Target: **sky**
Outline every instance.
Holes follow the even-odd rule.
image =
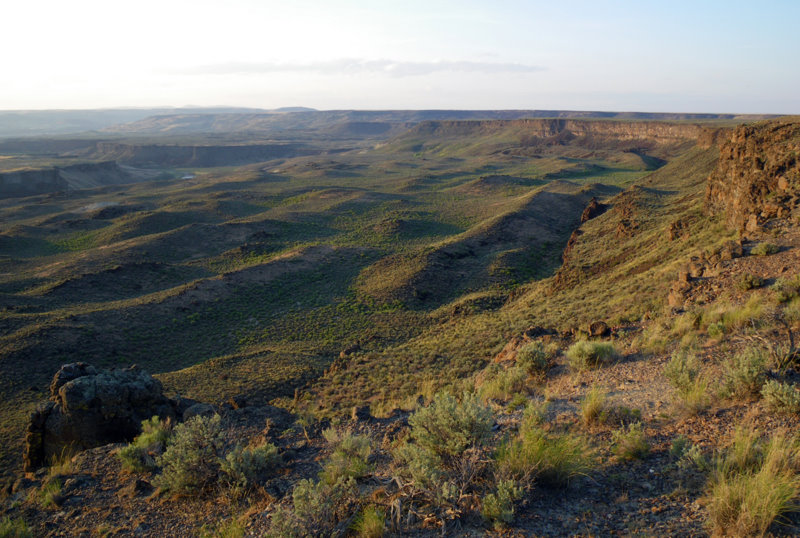
[[[568,0],[530,1],[304,0],[31,0],[7,2],[3,9],[4,28],[0,35],[0,109],[49,109],[175,106],[227,106],[269,108],[304,106],[322,109],[531,109],[800,114],[800,1]]]

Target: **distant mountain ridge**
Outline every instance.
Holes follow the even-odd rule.
[[[342,122],[413,123],[429,120],[478,120],[535,118],[584,119],[726,121],[746,121],[772,118],[776,115],[755,115],[586,111],[544,110],[330,110],[322,111],[304,107],[286,107],[273,110],[240,107],[176,108],[163,107],[119,109],[0,111],[0,138],[84,133],[95,131],[124,134],[184,134],[206,132],[226,132],[237,131],[258,132],[295,129],[321,129]]]

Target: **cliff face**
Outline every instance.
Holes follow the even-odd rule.
[[[572,119],[522,119],[503,121],[424,121],[410,131],[408,135],[439,136],[452,136],[489,135],[493,133],[511,129],[519,131],[526,136],[544,139],[563,137],[605,138],[622,141],[637,140],[654,142],[658,144],[672,144],[693,141],[707,147],[713,143],[717,129],[709,128],[696,124],[647,121],[578,120]]]
[[[729,226],[741,229],[755,230],[763,220],[774,217],[788,217],[800,209],[800,119],[777,120],[737,127],[721,145],[718,165],[708,178],[706,194],[706,207],[710,214],[723,216]]]
[[[291,157],[309,154],[309,150],[295,144],[220,145],[138,145],[108,142],[97,143],[95,157],[133,165],[186,166],[196,166],[205,167],[234,165],[265,161],[269,159]]]
[[[69,189],[78,189],[91,188],[106,185],[121,184],[136,181],[133,177],[122,169],[115,162],[102,162],[98,163],[83,163],[57,168],[51,168],[0,173],[0,198],[22,197],[55,192],[63,192]]]
[[[28,170],[0,173],[0,198],[5,198],[29,196],[43,193],[65,191],[68,185],[67,181],[62,177],[57,169],[47,169],[43,170]]]

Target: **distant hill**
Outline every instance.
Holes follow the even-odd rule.
[[[285,107],[272,110],[235,107],[178,107],[117,109],[0,111],[0,138],[72,134],[102,131],[107,133],[152,135],[159,134],[185,134],[231,132],[254,132],[259,133],[292,130],[323,130],[342,123],[417,123],[428,120],[474,120],[544,118],[624,119],[715,121],[746,121],[775,117],[763,115],[701,114],[543,110],[334,110],[320,111],[305,107]]]
[[[161,114],[106,128],[106,132],[125,135],[195,134],[200,133],[238,132],[259,133],[298,130],[324,131],[344,124],[357,125],[359,134],[367,132],[377,135],[391,131],[387,124],[414,124],[427,121],[462,120],[508,120],[538,118],[697,121],[734,121],[738,122],[765,119],[773,117],[764,115],[702,114],[619,112],[584,111],[534,110],[342,110],[317,111],[310,109],[278,109],[281,111],[264,111],[253,113],[227,113],[213,114],[203,113]],[[368,124],[375,124],[373,129]]]
[[[0,110],[0,138],[9,137],[51,135],[78,133],[104,129],[110,126],[137,121],[155,115],[188,112],[195,114],[215,114],[227,112],[243,113],[257,111],[257,109],[226,107],[204,108],[162,108],[96,109],[90,110]]]

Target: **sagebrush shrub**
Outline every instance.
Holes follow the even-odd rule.
[[[162,467],[162,472],[157,481],[157,485],[166,490],[177,493],[187,493],[203,490],[215,482],[220,474],[224,443],[221,421],[221,417],[215,414],[211,417],[196,416],[181,424],[176,425],[165,452],[157,460],[158,465]]]
[[[162,420],[156,415],[142,422],[142,432],[134,438],[133,442],[119,450],[117,454],[122,463],[123,467],[138,472],[152,471],[157,468],[156,460],[162,453],[171,433],[171,427],[168,421]]]
[[[766,378],[768,357],[766,351],[757,347],[749,347],[729,358],[723,365],[723,377],[724,387],[729,395],[738,398],[747,398],[759,395]]]
[[[281,458],[275,445],[268,443],[257,446],[246,446],[236,445],[225,457],[220,463],[222,473],[226,476],[227,483],[236,494],[243,494],[268,477],[281,462]]]
[[[340,432],[332,428],[324,431],[323,435],[333,447],[333,451],[320,474],[320,479],[330,485],[337,483],[340,478],[361,478],[371,471],[371,466],[368,461],[372,451],[372,446],[370,438],[364,435],[356,435],[351,432]]]
[[[496,491],[485,496],[482,503],[482,515],[486,521],[491,523],[497,528],[512,522],[514,518],[514,503],[522,497],[522,489],[512,480],[501,480],[497,485]]]
[[[552,364],[554,356],[554,352],[545,348],[544,344],[538,340],[525,345],[518,350],[516,361],[517,365],[525,369],[530,375],[545,374]]]
[[[679,408],[690,414],[695,414],[707,408],[710,404],[710,396],[708,392],[708,381],[701,374],[701,365],[696,356],[682,350],[674,352],[664,369],[664,375],[676,390]]]
[[[489,438],[494,421],[491,409],[483,405],[475,394],[464,393],[460,401],[447,392],[439,392],[430,405],[418,410],[409,419],[413,438],[420,447],[440,457],[452,457],[460,455],[469,447],[483,444]]]
[[[762,387],[761,394],[766,404],[775,411],[787,413],[800,413],[800,393],[793,384],[780,382],[775,380],[769,380]]]
[[[762,277],[748,273],[746,273],[741,276],[737,282],[737,286],[740,290],[745,291],[753,289],[759,288],[764,285],[764,281]]]
[[[612,434],[612,438],[613,450],[616,456],[623,460],[641,459],[649,453],[650,447],[642,428],[642,423],[630,423],[627,427],[620,428]]]
[[[311,536],[331,536],[339,523],[349,517],[356,508],[357,490],[354,479],[343,479],[332,485],[303,478],[295,487],[292,494],[293,508],[279,508],[273,512],[267,536],[277,538],[296,538]]]
[[[788,302],[800,296],[800,274],[791,278],[783,277],[778,278],[770,288],[775,294],[776,300],[781,303]]]

